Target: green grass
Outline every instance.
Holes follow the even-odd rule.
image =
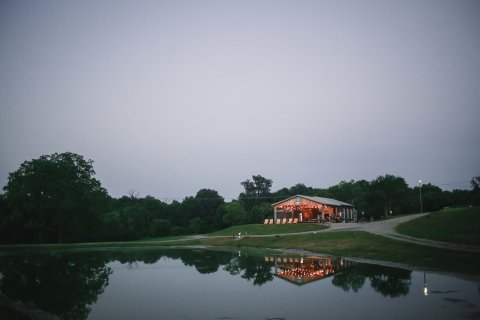
[[[258,238],[254,237],[245,237],[239,240],[235,240],[230,237],[217,238],[208,238],[176,243],[178,245],[195,245],[262,248],[279,249],[299,249],[324,254],[394,262],[411,266],[433,270],[479,275],[480,254],[439,249],[394,240],[360,231],[345,231],[343,232],[336,232],[296,235],[284,235]]]
[[[455,243],[473,245],[480,245],[480,207],[469,208],[447,209],[438,212],[432,213],[424,217],[407,222],[398,226],[396,230],[400,233],[411,236],[421,238]]]
[[[189,236],[181,235],[177,235],[175,236],[156,237],[152,238],[146,238],[138,240],[134,240],[134,242],[143,242],[160,241],[167,241],[184,239],[185,238]]]
[[[311,231],[322,230],[326,228],[325,226],[316,224],[278,224],[274,225],[254,224],[250,224],[248,225],[242,225],[230,227],[225,229],[214,232],[208,235],[215,236],[229,236],[236,235],[239,233],[251,235],[267,235],[278,234],[291,233],[306,232]]]
[[[480,253],[460,252],[423,246],[405,242],[394,240],[360,231],[322,232],[293,235],[287,235],[281,233],[289,233],[318,230],[324,227],[317,225],[245,225],[230,228],[213,233],[205,238],[193,239],[187,237],[181,238],[174,237],[127,242],[99,243],[60,245],[46,245],[4,246],[0,247],[0,252],[43,250],[105,250],[113,248],[117,249],[199,245],[206,246],[244,248],[296,249],[331,255],[387,261],[408,265],[414,267],[447,272],[480,275]],[[455,232],[468,235],[469,243],[476,243],[470,239],[478,238],[478,208],[459,210],[448,210],[433,214],[428,218],[420,219],[420,223],[428,222],[419,228],[424,236],[427,230],[431,232],[439,232],[441,226],[448,226],[451,234],[452,214],[455,219]],[[249,235],[238,239],[232,239],[232,235],[239,232]],[[269,237],[253,237],[254,234],[273,235]],[[448,231],[443,231],[439,233],[445,235]],[[450,241],[443,238],[442,241]]]

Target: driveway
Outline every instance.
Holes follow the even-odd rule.
[[[408,242],[420,245],[458,251],[463,251],[476,253],[480,253],[480,247],[476,246],[457,244],[412,237],[398,233],[395,228],[400,224],[426,215],[430,213],[421,213],[419,214],[413,214],[384,220],[362,223],[333,223],[329,225],[329,228],[322,230],[302,232],[295,233],[279,234],[279,236],[292,235],[296,235],[325,232],[359,231],[363,231],[400,241]],[[211,238],[224,238],[225,236],[196,235],[186,237],[182,240],[185,240]],[[276,234],[260,235],[247,235],[245,234],[241,236],[255,237],[259,238],[276,236]],[[181,239],[177,239],[175,240],[164,240],[175,242]]]
[[[480,248],[476,246],[450,243],[419,238],[409,236],[398,233],[395,228],[400,224],[426,215],[430,213],[421,213],[419,214],[414,214],[385,220],[363,223],[342,223],[332,224],[329,226],[331,227],[321,232],[329,232],[353,230],[363,231],[397,240],[433,247],[458,251],[465,251],[469,252],[480,253]]]
[[[365,231],[370,233],[384,236],[393,235],[398,235],[395,229],[399,224],[421,217],[426,215],[429,213],[422,213],[418,214],[415,214],[383,220],[361,223],[338,223],[330,224],[330,228],[324,231],[358,230],[361,231]]]

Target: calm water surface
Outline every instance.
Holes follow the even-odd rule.
[[[345,259],[306,255],[253,255],[238,251],[223,252],[200,249],[143,249],[119,251],[68,252],[44,254],[0,255],[0,319],[19,319],[26,314],[32,318],[47,319],[57,316],[63,319],[284,319],[480,319],[480,282],[459,277],[371,264],[356,263]]]

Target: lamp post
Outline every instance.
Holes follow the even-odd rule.
[[[420,207],[420,212],[423,213],[422,195],[422,181],[420,178],[419,183],[419,191]]]

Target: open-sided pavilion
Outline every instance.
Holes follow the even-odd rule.
[[[296,195],[272,204],[274,211],[274,222],[295,219],[300,223],[305,222],[323,222],[345,221],[356,220],[356,210],[352,204],[329,198],[312,196]]]

